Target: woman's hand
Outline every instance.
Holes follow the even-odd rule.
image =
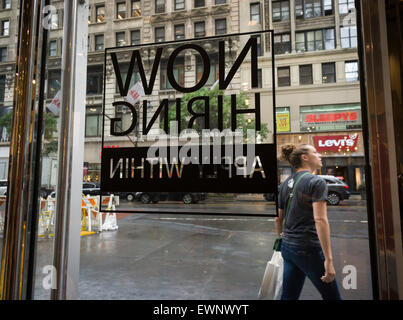
[[[279,216],[275,218],[275,223],[276,231],[279,237],[282,237],[283,227],[284,211],[281,209],[279,209]]]
[[[331,260],[325,259],[324,265],[325,271],[325,275],[321,277],[321,280],[326,283],[329,283],[334,281],[336,272],[335,271],[333,263]]]

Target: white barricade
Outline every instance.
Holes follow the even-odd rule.
[[[118,229],[116,215],[116,213],[112,213],[104,212],[105,216],[104,222],[103,219],[103,213],[98,210],[100,210],[100,206],[99,202],[100,196],[89,196],[87,197],[83,196],[82,201],[82,231],[93,232],[95,227],[98,232],[113,230]],[[115,210],[115,205],[116,197],[111,195],[102,197],[102,205],[107,205],[107,210]]]
[[[6,196],[0,196],[0,232],[3,232],[4,228],[4,219],[6,207]]]

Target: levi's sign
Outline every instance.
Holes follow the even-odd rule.
[[[105,50],[104,99],[104,128],[102,144],[101,183],[101,192],[149,191],[216,192],[275,192],[277,187],[276,161],[275,134],[273,122],[273,88],[265,88],[259,77],[258,38],[272,33],[272,31],[151,44]],[[119,149],[104,148],[104,142],[110,143],[119,141]],[[107,89],[115,95],[114,99],[106,98]]]
[[[318,152],[325,151],[335,152],[342,151],[349,151],[353,152],[357,150],[358,134],[351,134],[347,135],[325,136],[313,136],[315,146]]]

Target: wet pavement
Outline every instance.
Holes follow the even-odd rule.
[[[274,219],[269,217],[236,217],[227,215],[213,216],[174,214],[118,214],[118,230],[99,233],[81,238],[79,299],[160,299],[231,300],[256,299],[267,261],[272,256],[272,246],[275,238]],[[372,299],[366,212],[362,202],[352,200],[337,207],[329,207],[328,213],[332,234],[332,244],[338,283],[344,299]],[[45,275],[41,273],[43,266],[51,264],[52,240],[38,240],[36,299],[49,299],[49,291],[42,288],[42,281]],[[357,289],[343,289],[343,268],[347,265],[353,265],[357,271]],[[320,299],[319,294],[307,279],[300,299]],[[267,210],[274,210],[274,206],[269,207],[262,203]]]

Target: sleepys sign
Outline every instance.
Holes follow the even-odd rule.
[[[258,78],[258,43],[255,33],[183,41],[150,45],[153,53],[152,59],[143,59],[149,45],[135,46],[126,49],[126,56],[130,57],[125,79],[119,59],[123,50],[118,48],[106,49],[106,58],[111,61],[120,98],[111,103],[113,108],[125,107],[129,111],[131,122],[125,129],[121,127],[123,119],[116,116],[103,119],[108,124],[103,136],[128,137],[141,134],[143,140],[147,146],[121,147],[117,149],[103,148],[101,170],[101,192],[148,191],[228,192],[273,192],[277,189],[276,158],[276,149],[273,143],[255,144],[256,137],[262,127],[262,108],[270,108],[273,113],[273,106],[262,100]],[[239,100],[243,89],[239,80],[239,74],[242,69],[249,70],[252,93],[248,95],[251,101],[247,108],[239,108]],[[209,94],[197,95],[200,89],[212,87],[208,83],[213,63],[218,61],[218,74],[217,85],[220,92],[213,100]],[[238,119],[244,115],[254,119],[254,127],[247,130],[239,127]],[[175,99],[164,97],[161,93],[161,84],[164,75],[172,88],[169,92]],[[189,81],[195,69],[196,56],[202,63],[201,75],[197,80]],[[139,78],[133,98],[131,79],[136,69]],[[243,44],[236,53],[231,45],[236,41]],[[152,112],[148,106],[155,103],[158,98],[156,110]],[[184,61],[185,65],[183,69],[179,70],[177,61]],[[185,81],[181,82],[178,76],[179,72],[184,72]],[[171,107],[175,111],[173,119],[168,116]],[[214,43],[213,47],[204,45],[208,42]],[[193,94],[189,100],[183,96]],[[202,130],[194,130],[196,125],[202,128]],[[162,126],[157,125],[160,118]],[[217,119],[213,126],[212,119]]]

